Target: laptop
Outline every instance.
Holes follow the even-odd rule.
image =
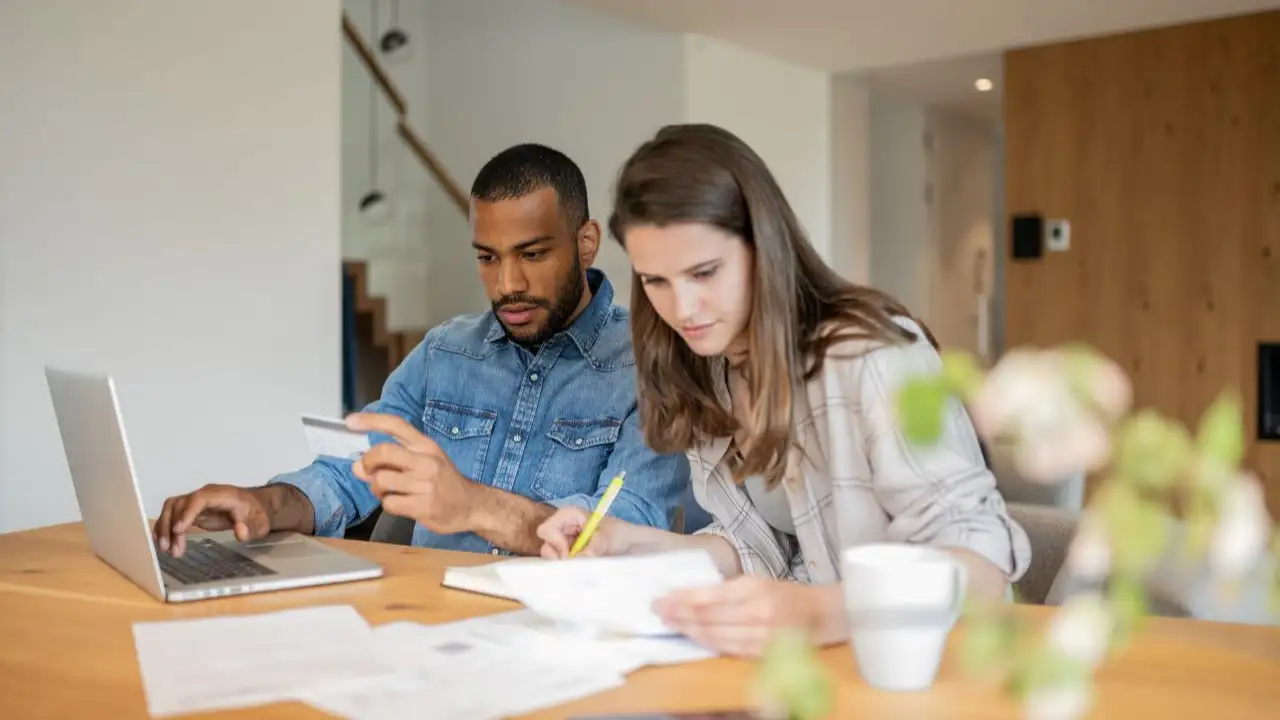
[[[81,516],[93,552],[107,564],[161,601],[176,603],[236,595],[340,583],[382,577],[382,567],[298,533],[273,533],[257,541],[237,542],[232,531],[187,533],[185,554],[177,559],[158,549],[142,501],[112,377],[46,367],[46,377]]]

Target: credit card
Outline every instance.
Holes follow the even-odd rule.
[[[303,414],[301,418],[310,448],[318,456],[325,456],[343,459],[357,459],[372,447],[366,432],[350,430],[342,420]]]

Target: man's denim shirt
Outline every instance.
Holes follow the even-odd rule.
[[[591,511],[615,475],[626,471],[625,486],[610,508],[610,515],[638,524],[667,528],[689,487],[689,468],[684,453],[658,455],[646,445],[640,425],[628,310],[613,304],[613,288],[601,271],[587,271],[594,298],[573,324],[543,344],[535,355],[508,339],[494,313],[459,316],[433,329],[387,380],[380,399],[365,410],[401,416],[440,445],[465,477],[557,507],[573,504]],[[340,537],[347,527],[367,518],[379,504],[367,485],[352,474],[352,461],[321,457],[306,468],[271,479],[299,487],[315,508],[315,535]],[[419,524],[414,529],[412,545],[508,555],[473,532],[442,536]],[[382,434],[372,434],[371,442],[392,441]]]

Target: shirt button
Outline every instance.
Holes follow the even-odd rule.
[[[584,441],[582,438],[578,438],[576,439],[575,440],[575,445],[579,446],[583,445]]]
[[[491,550],[491,554],[496,556],[500,554],[500,550],[498,548],[494,548]]]
[[[453,435],[458,435],[460,432],[460,428],[456,426],[455,426],[451,428],[450,433]]]
[[[535,382],[537,381],[539,377],[538,373],[534,372],[536,373],[531,373],[529,377],[530,381]]]
[[[514,442],[518,443],[522,442],[523,438],[521,434],[515,434],[512,438]]]

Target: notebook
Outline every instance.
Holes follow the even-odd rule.
[[[455,566],[446,568],[442,582],[445,587],[512,600],[517,600],[505,586],[496,568],[498,565],[536,563],[548,562],[542,558],[528,557],[519,557],[501,561],[472,566]]]

